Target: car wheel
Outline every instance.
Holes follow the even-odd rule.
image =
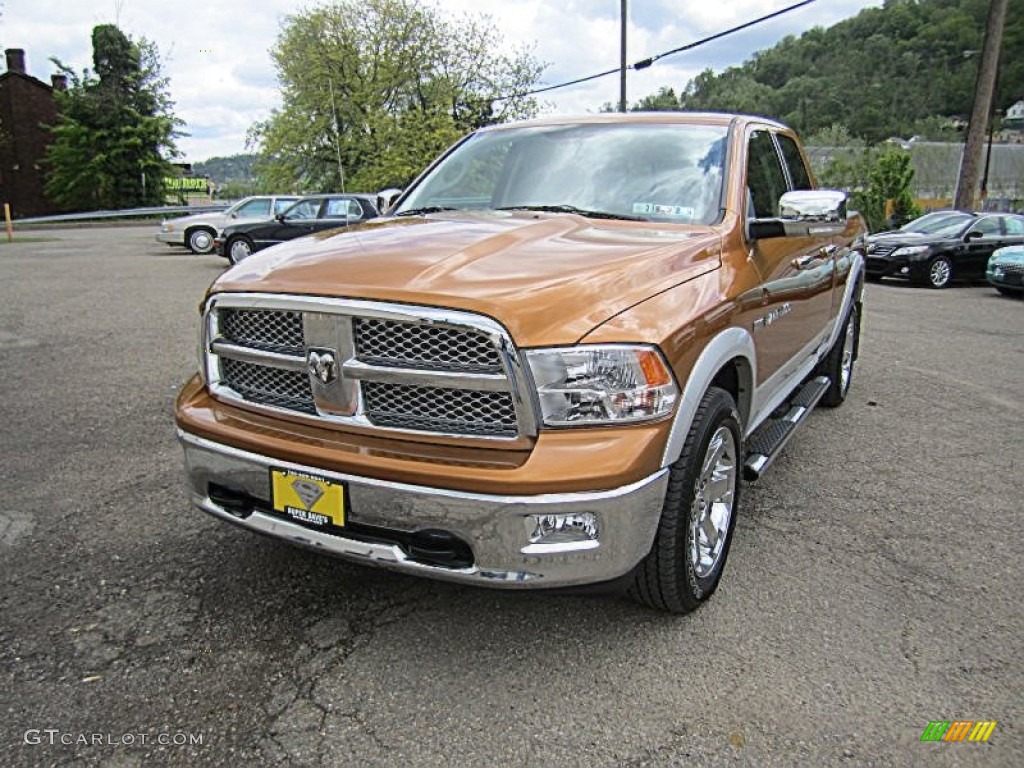
[[[953,270],[952,264],[948,257],[944,256],[935,256],[928,264],[926,276],[927,283],[931,288],[940,289],[946,287],[952,278]]]
[[[819,367],[818,372],[827,376],[831,380],[831,385],[819,402],[823,406],[834,408],[842,404],[846,398],[852,378],[859,343],[860,323],[860,314],[855,303],[846,318],[839,337]]]
[[[187,246],[192,253],[197,254],[208,254],[214,249],[214,231],[203,228],[195,228],[186,233]]]
[[[252,241],[248,238],[243,236],[238,236],[230,240],[227,244],[227,248],[228,258],[231,264],[237,264],[241,261],[250,256],[254,250]]]
[[[740,421],[734,400],[725,390],[712,386],[699,405],[680,457],[670,468],[668,487],[656,536],[651,550],[634,570],[629,593],[633,599],[650,607],[674,613],[686,613],[697,608],[711,596],[717,587],[730,549],[741,485],[740,465],[742,450]]]

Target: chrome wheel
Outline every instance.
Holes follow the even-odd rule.
[[[849,388],[852,377],[852,372],[856,339],[857,324],[855,315],[851,313],[847,321],[844,338],[840,362],[840,386],[841,392],[845,395]]]
[[[932,287],[941,288],[947,285],[950,280],[952,272],[952,267],[948,259],[941,257],[934,260],[929,268],[929,279]]]
[[[229,249],[229,256],[232,264],[237,264],[241,261],[250,256],[252,252],[252,248],[249,242],[242,238],[231,241]]]
[[[188,247],[193,253],[200,254],[205,254],[210,252],[213,247],[213,235],[207,230],[203,229],[199,229],[193,231],[189,236]]]
[[[691,507],[689,536],[691,565],[697,578],[705,578],[714,570],[719,561],[728,538],[736,488],[738,460],[736,442],[732,431],[723,424],[716,431],[709,442],[695,485],[694,499]]]

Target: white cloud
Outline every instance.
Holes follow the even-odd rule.
[[[117,21],[127,34],[155,41],[161,52],[175,110],[192,135],[178,140],[179,148],[189,162],[245,151],[245,135],[251,124],[266,118],[279,101],[274,69],[269,56],[284,17],[306,7],[291,0],[210,0],[198,3],[169,3],[164,0],[112,0],[90,8],[71,0],[6,0],[0,20],[0,42],[4,47],[25,48],[29,73],[47,82],[54,69],[48,60],[54,56],[78,71],[91,65],[90,32],[94,25]],[[619,66],[619,0],[434,0],[434,5],[449,13],[490,13],[508,47],[531,46],[537,58],[550,64],[543,76],[544,84],[554,84]],[[815,26],[828,26],[881,0],[823,0],[751,30],[688,53],[664,59],[648,69],[628,74],[628,96],[633,101],[666,85],[679,90],[707,65],[719,69],[749,57],[754,51]],[[628,57],[630,62],[674,48],[792,4],[793,0],[730,0],[726,2],[683,3],[678,0],[629,0]],[[572,114],[597,111],[605,102],[618,102],[618,76],[541,95],[549,111]]]

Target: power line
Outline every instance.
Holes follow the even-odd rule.
[[[802,0],[802,1],[732,28],[639,61],[627,67],[637,71],[647,68],[660,59],[679,53],[684,52],[754,26],[816,2],[816,0]],[[621,71],[620,66],[604,71],[569,81],[524,92],[496,97],[491,101],[502,101],[534,95],[551,91],[598,79]]]

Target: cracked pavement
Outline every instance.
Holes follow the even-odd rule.
[[[689,617],[660,616],[618,598],[486,591],[421,580],[330,559],[240,531],[187,508],[171,400],[195,367],[196,305],[224,262],[156,244],[151,226],[42,231],[46,241],[0,245],[0,454],[8,483],[0,516],[0,747],[5,765],[530,766],[803,765],[1024,765],[1020,514],[1024,504],[1024,305],[982,285],[931,291],[887,284],[868,286],[862,351],[849,399],[840,410],[815,412],[759,485],[746,487],[723,585],[710,603]],[[930,720],[998,720],[988,744],[921,744],[920,735]],[[201,735],[201,745],[156,744],[159,734]],[[107,743],[80,743],[81,736],[102,735]]]

